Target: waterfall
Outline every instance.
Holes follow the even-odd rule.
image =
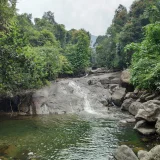
[[[96,112],[91,106],[90,102],[88,98],[87,93],[86,94],[84,90],[82,90],[82,89],[78,84],[73,81],[70,81],[68,85],[69,86],[73,88],[74,89],[74,93],[81,98],[85,99],[84,100],[84,111],[86,111],[87,113],[94,114],[98,114]]]

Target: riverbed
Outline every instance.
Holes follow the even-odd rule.
[[[118,121],[123,119],[128,118],[129,115],[122,113],[116,108],[110,112],[93,114],[85,113],[66,115],[52,115],[42,116],[24,117],[20,117],[9,119],[3,119],[1,116],[0,125],[0,159],[9,160],[28,160],[26,159],[39,160],[109,160],[113,159],[113,155],[116,149],[120,145],[125,144],[131,147],[135,152],[141,149],[149,149],[153,147],[154,141],[151,137],[147,138],[140,135],[135,131],[133,129],[133,124],[123,124]]]

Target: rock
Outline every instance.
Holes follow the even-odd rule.
[[[130,82],[130,78],[131,78],[129,70],[128,69],[124,71],[123,71],[121,75],[121,83],[122,87],[125,87],[126,88],[128,92],[134,91],[134,87]]]
[[[160,100],[160,96],[158,96],[153,99],[155,100]]]
[[[115,105],[120,106],[121,106],[122,103],[125,95],[126,93],[126,89],[124,88],[118,88],[120,89],[116,89],[112,96],[112,101]]]
[[[108,106],[108,101],[105,99],[103,97],[100,101],[100,104],[101,102],[104,106]]]
[[[132,150],[133,149],[131,149],[127,146],[125,145],[121,145],[123,146],[118,147],[118,149],[115,154],[115,159],[118,160],[138,160],[137,156],[136,156]]]
[[[137,90],[136,88],[134,91],[134,95],[135,93],[137,95],[139,92],[138,88]]]
[[[92,70],[91,69],[90,74],[95,74],[104,73],[108,73],[109,71],[105,68],[97,68],[96,70]]]
[[[19,152],[17,147],[13,145],[9,145],[9,147],[8,145],[4,151],[4,155],[5,153],[6,155],[11,157],[15,157],[18,153]]]
[[[120,120],[119,122],[123,124],[126,124],[128,122],[125,120]]]
[[[145,157],[148,153],[149,152],[141,150],[139,151],[138,152],[138,157],[140,160]]]
[[[115,88],[119,88],[119,84],[109,84],[108,88],[112,91],[116,90],[115,89]]]
[[[136,130],[142,134],[145,135],[151,135],[156,133],[156,129],[152,126],[147,124],[148,123],[144,120],[140,120],[142,121],[138,121],[134,128]]]
[[[156,122],[157,119],[160,114],[160,101],[156,100],[150,100],[150,101],[143,103],[143,107],[140,109],[139,110],[136,115],[136,119],[144,119],[149,122]]]
[[[131,98],[124,100],[123,104],[121,106],[121,110],[123,110],[128,111],[129,110],[129,106],[135,101]]]
[[[160,160],[160,145],[159,145],[157,146],[156,146],[147,153],[146,153],[144,157],[140,158],[140,160]]]
[[[97,79],[92,79],[88,80],[88,85],[93,85],[97,84],[98,80],[97,82]]]
[[[156,130],[156,131],[160,136],[160,117],[156,118],[158,119],[155,126]]]
[[[115,78],[113,79],[112,79],[110,83],[113,84],[120,84],[120,79],[119,78]]]
[[[129,107],[129,111],[132,115],[136,115],[138,112],[138,110],[144,108],[143,104],[139,102],[133,102]]]
[[[99,80],[102,85],[110,84],[110,80],[107,78],[103,78]]]
[[[130,123],[135,123],[136,121],[136,119],[127,119],[123,120],[118,121],[123,124]]]
[[[121,79],[122,83],[124,83],[129,84],[130,82],[131,77],[130,74],[130,73],[128,69],[124,71],[123,71],[121,75]]]
[[[145,100],[146,101],[153,100],[156,96],[155,92],[154,94],[152,94],[146,97]]]
[[[140,97],[141,102],[146,102],[146,100],[145,99],[152,94],[145,91]]]
[[[131,98],[134,99],[138,99],[138,96],[133,92],[128,92],[125,97],[125,99]]]
[[[136,121],[136,119],[134,118],[130,119],[126,119],[126,122],[129,123],[135,123]]]

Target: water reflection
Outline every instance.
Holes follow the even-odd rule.
[[[49,115],[51,116],[31,117],[14,119],[10,120],[0,121],[0,157],[19,160],[26,160],[28,157],[28,153],[33,152],[34,154],[34,158],[40,160],[104,160],[108,160],[112,158],[114,152],[118,145],[123,144],[127,144],[134,148],[146,148],[146,142],[141,141],[141,137],[133,130],[133,126],[120,126],[117,119],[101,118],[85,116],[69,115]]]

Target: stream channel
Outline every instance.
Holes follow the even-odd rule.
[[[113,154],[119,145],[125,144],[133,148],[135,152],[141,149],[148,149],[152,148],[153,141],[151,137],[147,139],[147,138],[140,135],[133,130],[133,125],[129,124],[127,125],[123,125],[119,123],[119,119],[122,119],[122,116],[126,116],[116,110],[116,114],[109,116],[98,115],[88,114],[84,113],[79,115],[54,115],[30,117],[20,117],[10,120],[5,120],[1,118],[0,125],[0,159],[9,160],[28,160],[26,159],[39,160],[109,160],[113,159]]]
[[[109,110],[100,103],[100,99],[106,98],[106,95],[109,96],[109,91],[100,85],[95,85],[89,86],[86,82],[92,78],[95,81],[97,77],[93,77],[89,77],[85,78],[63,80],[52,85],[48,88],[44,88],[38,92],[39,100],[37,104],[49,104],[41,107],[37,108],[37,113],[49,115],[37,116],[29,116],[23,117],[23,116],[7,119],[1,116],[0,119],[0,159],[3,160],[73,160],[113,160],[114,153],[118,146],[125,144],[132,148],[136,152],[142,149],[151,149],[156,143],[155,137],[144,137],[136,132],[133,128],[134,124],[123,124],[118,121],[131,117],[131,115],[121,112],[119,108],[111,106]],[[48,114],[48,112],[55,112],[55,106],[57,112],[66,110],[63,115]],[[117,72],[116,74],[107,74],[97,78],[105,78],[117,76]],[[40,97],[44,97],[42,101]],[[70,114],[67,112],[73,112]]]

